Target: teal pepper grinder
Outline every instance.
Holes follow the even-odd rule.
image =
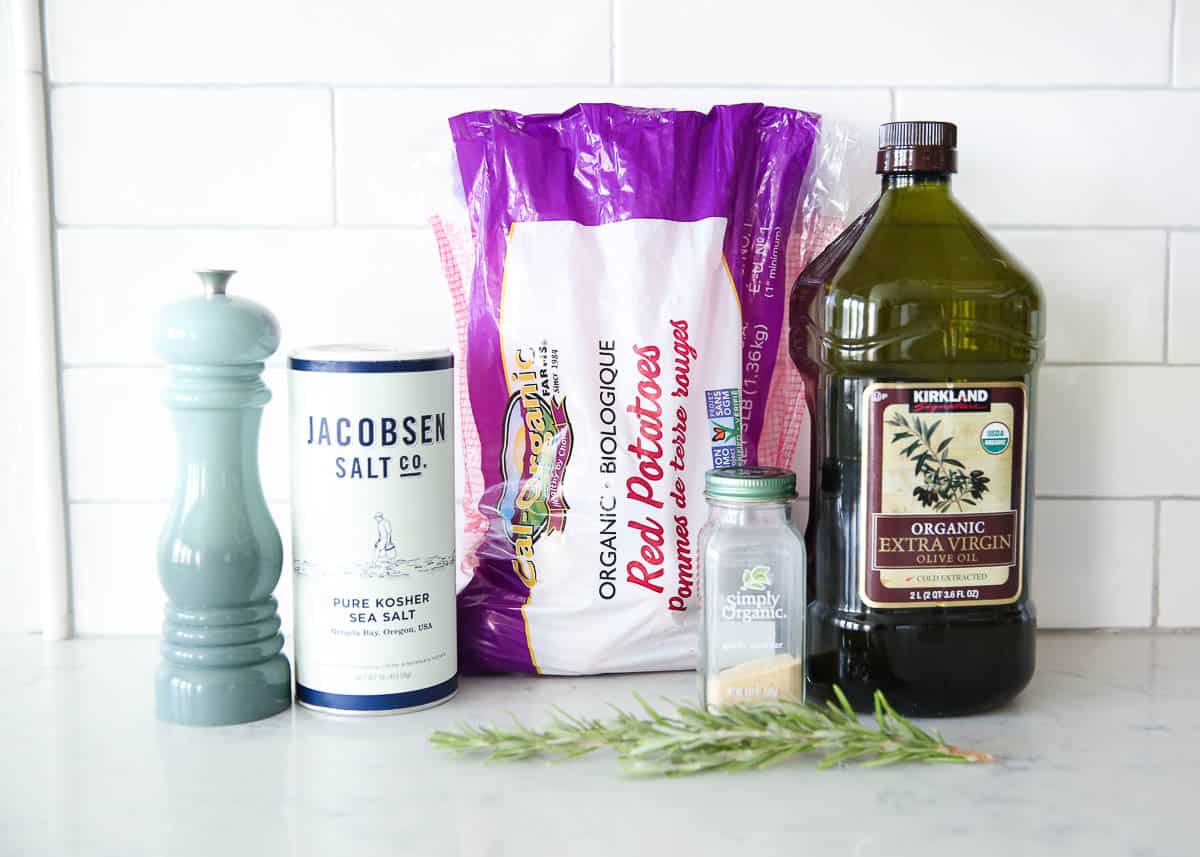
[[[281,712],[291,704],[291,671],[283,647],[277,601],[271,596],[281,573],[282,543],[263,496],[258,466],[258,439],[262,410],[272,396],[261,377],[265,359],[276,351],[280,340],[278,321],[270,311],[255,302],[226,295],[226,285],[234,271],[198,271],[205,293],[165,306],[156,335],[156,350],[170,365],[170,382],[163,398],[173,414],[178,443],[178,473],[172,511],[162,532],[158,553],[159,577],[168,598],[156,685],[156,709],[160,720],[191,725],[218,725],[253,721]]]

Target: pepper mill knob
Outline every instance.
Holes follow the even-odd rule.
[[[173,415],[178,444],[178,467],[173,508],[162,532],[158,552],[159,575],[167,600],[156,689],[157,714],[161,720],[192,725],[221,725],[256,720],[285,710],[291,703],[291,670],[285,655],[276,600],[272,596],[282,567],[282,543],[263,496],[258,466],[257,446],[262,410],[272,395],[260,377],[266,360],[279,347],[279,323],[268,309],[254,302],[225,294],[232,271],[197,271],[205,286],[205,293],[170,304],[162,310],[156,336],[156,350],[171,365],[164,400]]]
[[[206,294],[210,296],[226,294],[227,281],[237,272],[232,270],[210,269],[197,271],[197,275],[205,285]]]

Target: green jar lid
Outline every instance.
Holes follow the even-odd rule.
[[[739,466],[712,469],[706,472],[705,489],[706,496],[716,499],[737,500],[750,502],[763,501],[780,501],[793,499],[796,495],[796,477],[793,471],[775,467]]]

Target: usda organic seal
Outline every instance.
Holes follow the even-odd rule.
[[[996,455],[1005,451],[1011,443],[1011,435],[1009,427],[1004,422],[994,421],[985,425],[981,432],[980,441],[982,449],[990,454]]]

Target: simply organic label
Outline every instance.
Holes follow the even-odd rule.
[[[971,385],[873,384],[864,393],[863,483],[866,494],[860,591],[863,602],[875,607],[954,606],[1010,603],[1019,597],[1022,585],[1023,505],[1026,462],[1026,389],[1020,382]]]
[[[713,638],[717,643],[716,657],[718,668],[725,669],[752,660],[776,655],[784,646],[776,629],[788,620],[788,605],[783,593],[774,586],[774,574],[768,565],[755,565],[741,570],[740,583],[736,590],[725,593],[710,614],[714,630]]]
[[[293,362],[290,383],[295,629],[297,694],[301,702],[331,708],[382,710],[420,705],[453,691],[445,685],[457,675],[454,571],[452,381],[450,368],[429,371],[301,370]]]

